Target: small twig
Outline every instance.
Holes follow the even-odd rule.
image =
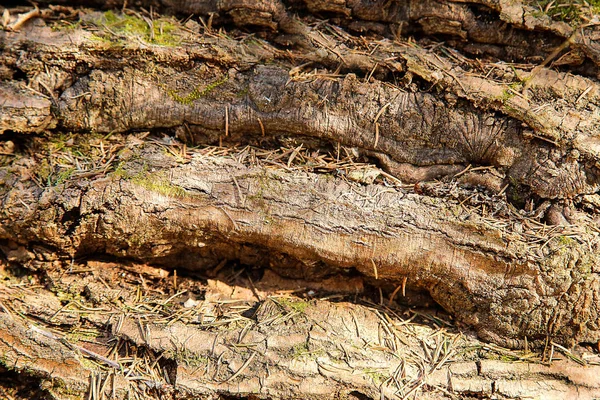
[[[37,6],[33,6],[36,7],[32,10],[24,14],[20,14],[15,22],[5,27],[9,30],[15,31],[19,29],[24,23],[33,18],[41,15],[39,10]]]
[[[388,304],[391,307],[393,303],[395,297],[402,287],[402,285],[398,285],[395,289],[390,296],[390,298]]]
[[[237,189],[239,195],[243,205],[244,203],[245,205],[245,197],[243,194],[235,176],[232,175],[232,179]]]
[[[366,79],[367,84],[370,80],[370,79],[378,66],[378,63],[375,63],[374,67],[372,69]],[[375,48],[372,50],[371,54],[376,50],[379,45],[378,43]]]
[[[376,115],[373,122],[375,126],[375,137],[374,148],[376,148],[378,144],[379,138],[379,126],[378,121],[381,116],[386,109],[391,105],[391,102],[388,102],[382,107]]]
[[[2,16],[2,22],[1,20],[2,27],[3,27],[7,28],[9,24],[10,18],[10,13],[8,9],[4,9]]]
[[[498,193],[498,196],[501,196],[507,189],[509,185],[509,183],[508,183],[504,185]]]
[[[239,230],[239,227],[236,222],[228,212],[223,207],[219,207],[220,210],[224,212],[223,213],[227,215],[227,216],[231,221],[233,225],[235,230]]]
[[[224,382],[222,383],[227,383],[231,381],[241,374],[248,366],[252,361],[256,355],[258,353],[254,351],[253,352],[251,355],[246,361],[240,368],[240,369]]]
[[[571,351],[564,347],[554,342],[550,342],[552,346],[557,348],[562,351],[564,355],[568,358],[581,365],[584,366],[586,365],[586,362],[573,354]]]
[[[378,277],[378,270],[376,265],[374,261],[373,260],[372,258],[371,261],[371,262],[373,266],[374,274],[376,280],[380,279]]]
[[[226,105],[225,110],[225,136],[227,137],[229,134],[229,105]]]
[[[265,136],[265,129],[263,124],[260,118],[257,118],[259,125],[261,129],[261,132],[262,136]]]
[[[458,173],[454,175],[454,178],[456,178],[464,174],[470,170],[471,169],[471,165],[470,163],[467,167]]]
[[[594,87],[595,86],[591,85],[577,98],[574,104],[576,104],[586,96]]]
[[[74,96],[66,96],[67,98],[72,99],[76,99],[82,97],[86,95],[91,95],[91,92],[87,91],[89,92],[85,92],[81,94]]]
[[[115,369],[121,370],[121,366],[117,363],[111,360],[92,351],[80,346],[73,344],[69,342],[64,338],[56,335],[48,331],[42,329],[34,325],[30,325],[30,330],[34,331],[46,337],[60,342],[66,345],[66,346],[74,348],[87,355],[97,360],[102,362]]]

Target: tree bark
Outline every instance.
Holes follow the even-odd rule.
[[[446,331],[444,317],[416,310],[401,317],[385,307],[313,300],[292,299],[287,295],[264,296],[272,291],[257,280],[252,288],[228,286],[223,280],[209,280],[200,288],[196,279],[182,277],[178,280],[177,293],[166,298],[156,292],[170,281],[169,271],[143,265],[103,262],[88,260],[69,269],[58,267],[58,261],[44,261],[47,277],[53,281],[52,291],[38,287],[32,290],[21,284],[0,288],[0,296],[5,312],[0,315],[1,336],[0,343],[4,365],[38,379],[42,398],[74,399],[88,396],[92,398],[216,398],[221,395],[251,398],[355,399],[374,398],[470,398],[473,394],[503,399],[535,396],[547,399],[570,398],[593,398],[599,395],[598,365],[579,366],[584,362],[565,349],[552,345],[549,355],[553,363],[541,363],[537,354],[529,352],[515,352],[492,345],[486,345],[472,337]],[[204,299],[192,300],[200,290]],[[424,323],[425,316],[438,325]],[[278,289],[287,280],[278,278]]]
[[[569,23],[554,20],[531,5],[512,1],[436,2],[289,1],[238,1],[222,2],[138,2],[166,13],[203,15],[184,22],[143,11],[112,12],[78,11],[63,5],[37,11],[30,20],[16,18],[17,9],[6,14],[0,37],[0,130],[7,139],[2,144],[0,237],[6,260],[36,271],[46,271],[48,257],[109,257],[192,271],[215,271],[225,259],[249,266],[267,266],[279,275],[316,285],[322,280],[357,279],[354,288],[373,287],[394,302],[416,304],[430,298],[482,339],[511,348],[600,342],[598,252],[600,89],[598,85],[598,24],[586,17],[586,7]],[[227,393],[231,381],[249,381],[238,393],[294,397],[290,387],[280,390],[247,370],[254,360],[273,366],[282,360],[270,358],[267,347],[231,358],[230,378],[215,373],[212,384],[201,383],[210,392]],[[371,398],[379,396],[372,385],[337,372],[336,378]],[[315,381],[304,389],[323,387],[326,368],[317,363]],[[146,340],[145,346],[158,354],[182,350]],[[247,332],[268,337],[256,316]],[[310,328],[299,327],[292,335],[310,338]],[[5,319],[6,330],[26,328]],[[392,362],[382,358],[373,369]],[[202,393],[190,382],[192,394]],[[128,332],[127,341],[140,342]],[[316,398],[332,393],[310,393]]]

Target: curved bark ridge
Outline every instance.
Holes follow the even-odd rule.
[[[190,269],[213,269],[222,259],[243,260],[255,265],[269,265],[284,276],[318,279],[336,271],[355,269],[377,286],[394,288],[400,285],[429,292],[436,301],[462,321],[474,327],[482,337],[517,348],[526,335],[531,343],[550,337],[565,343],[596,341],[599,334],[597,308],[591,300],[598,294],[597,256],[585,249],[597,242],[597,233],[586,233],[573,228],[561,228],[545,234],[546,226],[527,219],[511,223],[512,209],[486,194],[455,189],[454,196],[432,197],[374,184],[359,183],[298,170],[275,168],[261,162],[250,166],[239,163],[239,158],[257,159],[255,151],[212,156],[213,150],[166,153],[164,143],[126,146],[114,171],[107,178],[87,181],[72,176],[67,182],[42,189],[32,181],[22,182],[21,176],[36,173],[25,166],[36,164],[23,157],[10,168],[3,168],[2,239],[23,243],[40,243],[74,256],[105,254]],[[28,257],[18,249],[7,256],[26,261]],[[422,187],[419,191],[434,194],[435,187]],[[520,235],[515,228],[516,223],[527,229]]]
[[[278,0],[182,1],[168,0],[140,0],[135,4],[147,8],[160,6],[165,12],[186,17],[194,13],[208,18],[208,26],[230,24],[242,27],[258,28],[273,32],[281,31],[290,34],[306,33],[302,25],[291,16],[297,13],[303,15],[335,18],[337,23],[351,31],[359,33],[371,31],[389,37],[397,37],[404,34],[444,37],[451,45],[471,54],[479,55],[483,54],[509,61],[541,62],[570,67],[590,76],[597,76],[600,59],[600,48],[595,41],[598,34],[598,25],[595,16],[598,12],[598,6],[593,2],[577,1],[573,2],[559,1],[552,3],[536,1],[506,0],[445,1],[427,0],[366,2],[358,0],[293,0],[285,2]],[[44,0],[40,2],[94,4],[105,9],[122,8],[126,3],[121,0],[100,1],[62,0]]]
[[[41,91],[51,90],[58,110],[53,119],[49,101],[11,86],[2,88],[10,101],[3,106],[10,118],[3,125],[14,130],[35,132],[61,122],[63,129],[81,129],[108,132],[183,126],[197,142],[214,143],[221,137],[229,135],[237,139],[260,135],[299,135],[316,137],[349,146],[386,161],[381,163],[405,182],[413,182],[459,172],[469,165],[496,167],[511,186],[519,183],[540,199],[569,199],[578,195],[595,193],[598,189],[597,157],[598,91],[595,81],[542,69],[528,71],[494,65],[480,68],[480,74],[466,71],[475,65],[463,57],[459,62],[426,49],[383,41],[376,42],[374,50],[354,43],[349,47],[346,42],[359,39],[348,36],[343,42],[321,30],[307,28],[303,35],[315,49],[314,53],[296,51],[293,56],[312,65],[340,65],[344,68],[357,67],[374,75],[390,76],[405,83],[398,86],[386,81],[365,81],[352,75],[337,77],[326,71],[313,74],[282,59],[283,54],[264,42],[249,45],[242,40],[184,38],[194,43],[168,49],[169,57],[163,61],[166,48],[130,43],[123,50],[133,58],[114,60],[106,53],[114,44],[110,33],[99,44],[85,31],[52,33],[56,43],[71,43],[60,50],[43,45],[49,32],[43,27],[19,34],[4,33],[7,48],[37,48],[36,60],[10,60],[28,73]],[[424,92],[406,85],[413,76],[435,91]],[[71,60],[55,65],[46,57],[59,51]],[[267,59],[277,60],[278,66],[268,67],[251,65]],[[489,74],[499,74],[506,82],[496,83],[489,80]],[[49,76],[41,73],[42,64],[53,66]],[[96,16],[90,19],[97,22],[106,16]],[[144,58],[134,55],[143,48]],[[223,68],[224,62],[236,68]],[[481,108],[499,111],[493,114]]]
[[[193,22],[173,29],[166,47],[152,42],[166,31],[167,22],[149,21],[133,37],[131,15],[88,13],[81,26],[52,30],[39,19],[23,26],[19,32],[0,31],[2,65],[0,130],[21,133],[67,131],[114,134],[155,129],[171,132],[186,144],[293,144],[282,168],[275,169],[242,151],[229,158],[210,156],[214,149],[190,151],[167,143],[142,144],[134,134],[106,154],[107,139],[96,139],[102,155],[92,160],[46,162],[22,152],[1,169],[3,209],[0,236],[13,244],[40,243],[71,255],[105,254],[191,268],[214,268],[222,258],[248,260],[249,264],[271,265],[282,274],[317,276],[317,270],[337,271],[355,269],[380,287],[423,289],[461,321],[475,328],[482,337],[513,347],[523,346],[524,338],[540,343],[550,338],[565,343],[599,341],[598,311],[597,230],[593,217],[598,208],[598,136],[600,96],[597,79],[522,64],[484,63],[446,46],[378,37],[369,41],[352,33],[352,21],[346,20],[348,31],[327,23],[291,18],[280,2],[259,1],[252,7],[243,1],[218,3],[237,26],[258,25],[274,30],[270,41],[240,33],[235,39]],[[588,72],[595,69],[595,46],[561,25],[540,23],[503,2],[485,2],[510,25],[499,30],[492,47],[506,50],[497,56],[511,57],[521,34],[536,27],[547,46],[524,46],[533,56],[546,58],[566,39],[587,58],[582,63]],[[363,20],[391,28],[393,23],[418,21],[421,31],[475,39],[475,11],[464,4],[448,3],[434,14],[428,2],[411,2],[408,10],[393,2],[381,2],[396,9],[372,8]],[[341,174],[335,163],[319,164],[299,172],[294,162],[318,159],[318,153],[300,157],[305,148],[346,155],[354,166]],[[350,3],[306,1],[306,11],[358,16],[368,11]],[[29,254],[20,247],[7,252],[10,259],[27,261]],[[32,139],[44,151],[56,151],[56,142]],[[357,171],[355,161],[376,161],[383,171],[371,165]],[[456,11],[461,24],[437,24]],[[475,43],[479,49],[493,39],[488,36]],[[26,74],[27,84],[11,77]]]
[[[409,93],[377,83],[366,84],[351,76],[338,80],[317,79],[313,82],[289,82],[289,71],[274,67],[256,67],[245,76],[237,76],[226,81],[219,76],[196,89],[200,92],[212,92],[187,104],[196,92],[192,91],[183,96],[168,88],[171,82],[165,71],[159,83],[128,70],[109,74],[96,70],[65,91],[58,101],[64,126],[71,129],[90,129],[102,132],[185,126],[194,136],[195,142],[215,142],[220,136],[238,140],[265,134],[279,136],[309,136],[348,146],[389,160],[389,171],[408,183],[439,177],[439,166],[448,166],[444,173],[458,173],[468,165],[493,166],[513,180],[532,189],[532,193],[544,199],[562,199],[597,192],[598,176],[596,167],[581,156],[581,152],[591,153],[584,133],[562,132],[559,140],[583,145],[553,145],[535,138],[533,129],[524,131],[514,119],[483,112],[463,103],[450,108],[446,102],[428,93]],[[430,173],[411,175],[411,168],[425,167]],[[594,128],[590,123],[587,136],[592,136]],[[193,79],[190,86],[199,82]],[[568,133],[575,137],[567,139]]]

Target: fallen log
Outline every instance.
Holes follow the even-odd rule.
[[[262,2],[152,3],[159,10],[178,14],[192,12],[202,15],[183,22],[141,9],[103,12],[55,6],[16,15],[25,9],[6,10],[0,37],[0,131],[5,139],[0,150],[0,247],[8,262],[47,275],[48,259],[83,259],[107,257],[202,273],[216,271],[232,261],[312,286],[349,292],[333,282],[348,280],[357,293],[373,288],[391,305],[438,303],[464,327],[475,330],[480,338],[511,348],[586,345],[599,343],[598,298],[599,118],[597,23],[583,4],[578,14],[557,22],[550,6],[540,15],[532,4],[481,1],[477,6],[460,2],[378,2],[367,7],[363,2]],[[275,364],[262,350],[240,358],[232,353],[229,379],[216,373],[208,392],[290,396],[289,387],[279,392],[261,391],[265,383],[248,369],[255,362]],[[373,384],[338,371],[333,376],[368,397],[378,396]],[[175,349],[146,339],[145,347],[172,360]],[[228,384],[248,372],[249,386],[235,392]],[[140,343],[129,325],[125,340]],[[201,393],[191,382],[191,396]],[[271,335],[249,327],[251,334]]]

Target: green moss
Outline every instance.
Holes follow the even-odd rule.
[[[74,301],[81,301],[82,299],[80,294],[71,293],[67,291],[64,291],[59,289],[55,291],[56,297],[63,303],[68,303]]]
[[[266,207],[265,194],[272,189],[271,187],[273,182],[275,182],[265,169],[261,174],[257,175],[257,179],[259,184],[258,189],[256,193],[247,195],[247,199],[251,200],[257,208],[261,210],[265,215],[270,215]]]
[[[44,157],[39,162],[35,174],[37,181],[41,186],[50,187],[61,185],[70,180],[76,172],[85,172],[92,169],[96,169],[98,164],[103,160],[105,153],[98,144],[106,138],[99,134],[77,135],[70,133],[66,133],[50,136],[47,146],[36,153]]]
[[[51,164],[48,160],[44,159],[41,162],[36,172],[36,176],[38,180],[43,186],[50,187],[57,186],[64,183],[70,179],[73,174],[76,170],[74,167],[68,167],[64,168],[60,166],[56,166]]]
[[[378,386],[390,378],[389,371],[384,370],[370,369],[366,369],[362,371],[366,375],[370,377],[374,384]]]
[[[515,94],[509,90],[508,89],[504,89],[499,99],[500,102],[505,103],[515,96]]]
[[[73,167],[68,167],[70,168],[63,169],[58,172],[55,176],[55,178],[53,182],[54,185],[59,185],[64,183],[71,178],[74,173],[77,170]]]
[[[263,223],[266,225],[271,225],[275,223],[276,221],[273,216],[272,216],[268,214],[264,213],[264,211],[261,211],[261,214],[263,218]]]
[[[567,246],[571,246],[575,244],[576,243],[574,239],[568,236],[563,235],[557,237],[557,240],[560,245]]]
[[[589,16],[600,13],[600,0],[538,0],[530,2],[532,5],[537,7],[539,9],[531,14],[534,16],[540,16],[545,14],[554,20],[568,23],[573,26],[580,24],[582,21],[582,16],[587,15]]]
[[[114,177],[122,179],[128,179],[131,177],[124,167],[124,162],[120,161],[117,165],[117,166],[111,175]]]
[[[175,46],[179,44],[181,40],[176,34],[178,29],[176,25],[168,18],[161,18],[154,20],[147,20],[134,16],[107,11],[97,23],[104,26],[110,32],[122,36],[141,39],[147,43],[164,46]]]
[[[296,360],[304,358],[316,359],[318,357],[323,356],[326,354],[324,350],[320,349],[314,350],[315,351],[310,351],[306,343],[301,343],[296,345],[292,349],[292,358]]]
[[[586,251],[586,245],[576,238],[564,235],[561,235],[548,242],[549,253],[540,264],[540,269],[555,282],[563,282],[566,278],[577,284],[592,278],[594,275],[593,271],[599,262],[599,256],[593,252]]]
[[[90,40],[95,42],[99,42],[112,45],[114,42],[104,37],[96,35],[97,34],[92,33],[90,36]]]
[[[179,103],[187,105],[191,104],[192,102],[201,98],[207,95],[217,87],[227,82],[228,78],[226,75],[224,78],[217,81],[211,83],[203,87],[199,86],[197,87],[188,94],[182,97],[177,91],[173,90],[169,90],[168,94],[171,98]]]
[[[164,196],[171,197],[187,197],[187,192],[181,187],[172,183],[164,178],[147,173],[143,174],[144,175],[133,177],[131,180],[132,182],[149,190],[160,194]]]
[[[165,354],[166,358],[174,359],[176,361],[185,363],[188,366],[194,368],[198,368],[207,366],[210,362],[210,358],[202,356],[191,351],[186,348],[176,348],[175,350],[167,351]]]
[[[559,262],[565,265],[569,264],[569,260],[576,259],[572,272],[582,279],[588,279],[591,275],[594,267],[598,261],[596,256],[587,252],[579,250],[581,246],[577,240],[571,237],[564,235],[562,235],[555,238],[555,243],[559,246],[554,250],[558,256]]]
[[[296,345],[295,345],[292,350],[292,358],[294,359],[298,359],[303,357],[309,354],[309,352],[308,347],[306,343],[301,343]]]
[[[49,186],[53,186],[49,183],[51,183],[51,177],[54,171],[51,165],[47,159],[44,159],[37,168],[36,173],[36,177],[38,178],[39,182],[43,184]]]
[[[285,307],[290,308],[295,311],[301,313],[305,313],[308,308],[311,304],[307,301],[290,299],[288,298],[278,298],[277,301],[279,304]]]
[[[509,115],[523,115],[523,112],[518,110],[518,109],[509,105],[505,104],[503,108],[503,111]]]
[[[502,354],[497,357],[500,361],[507,362],[514,362],[519,360],[519,357],[503,354]]]
[[[103,335],[99,332],[94,330],[84,329],[79,329],[75,328],[66,334],[66,339],[70,342],[79,342],[83,340],[91,340],[96,339]]]
[[[101,369],[100,365],[93,360],[88,358],[82,357],[80,360],[81,365],[86,369],[92,371],[97,371]]]
[[[516,80],[508,85],[507,89],[504,89],[502,93],[498,99],[503,105],[518,94],[521,90],[523,86],[526,82],[526,80],[519,78],[515,69],[513,68],[515,74]]]
[[[177,197],[181,198],[190,196],[185,189],[171,182],[159,173],[151,174],[145,166],[141,171],[134,175],[132,175],[124,169],[123,163],[119,163],[119,164],[111,176],[121,179],[124,179],[151,191],[167,197]]]
[[[58,21],[51,26],[52,31],[72,31],[81,27],[81,20],[79,20],[75,22],[66,21],[60,20],[62,21]]]

